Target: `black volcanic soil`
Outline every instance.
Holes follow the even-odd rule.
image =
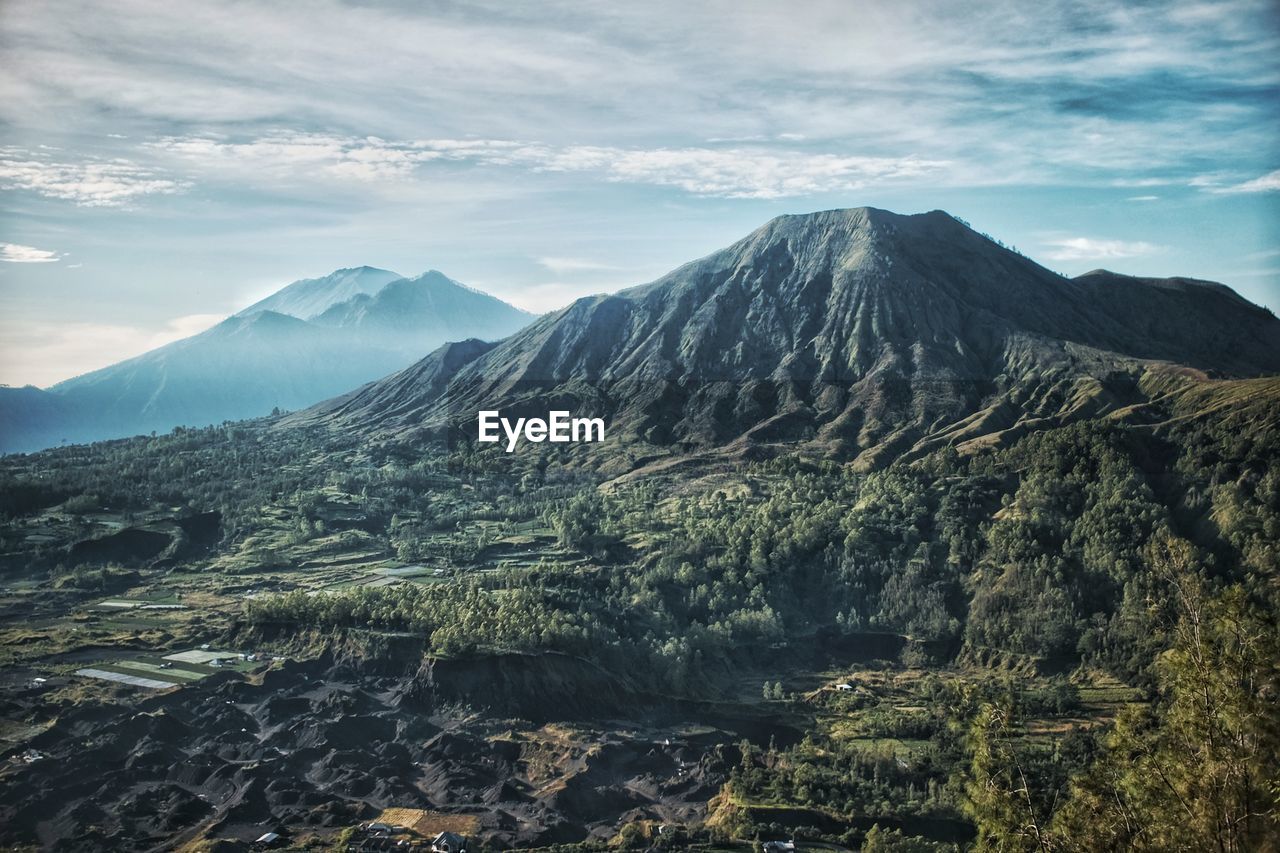
[[[336,661],[330,654],[316,661],[284,663],[250,677],[226,671],[186,687],[156,694],[111,687],[103,700],[67,704],[51,727],[23,745],[46,756],[29,764],[13,758],[0,773],[0,843],[72,851],[172,849],[195,838],[250,839],[283,826],[295,834],[338,829],[373,817],[384,807],[426,808],[477,815],[482,837],[501,845],[565,842],[613,835],[621,824],[638,818],[680,823],[699,817],[739,756],[734,745],[743,738],[791,740],[796,734],[753,716],[748,708],[718,716],[706,706],[684,708],[630,693],[626,683],[584,661],[559,655],[511,655],[438,662],[432,667],[397,672],[390,662]],[[10,698],[3,710],[13,720],[32,711],[22,698]],[[682,724],[681,717],[700,720],[698,728]]]

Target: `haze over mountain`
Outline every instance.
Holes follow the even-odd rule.
[[[464,286],[435,271],[407,280],[390,271],[364,267],[340,270],[326,277],[295,282],[204,332],[42,390],[31,387],[0,390],[0,452],[35,450],[65,441],[76,443],[262,416],[276,409],[298,409],[398,370],[452,337],[500,338],[527,324],[533,316],[493,297]]]
[[[1042,267],[939,211],[909,217],[867,207],[779,217],[726,249],[681,267],[652,283],[612,295],[583,298],[498,343],[452,343],[399,373],[285,420],[389,437],[449,424],[473,434],[478,409],[501,409],[513,416],[544,414],[552,406],[607,419],[612,439],[599,461],[623,469],[649,457],[798,440],[868,465],[940,444],[1006,440],[1031,429],[1110,412],[1145,401],[1171,376],[1255,376],[1280,372],[1280,320],[1221,285],[1187,279],[1141,279],[1100,271],[1069,279]]]

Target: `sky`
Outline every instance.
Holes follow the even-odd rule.
[[[0,2],[0,383],[43,387],[199,331],[290,281],[367,263],[412,276],[431,268],[532,311],[554,310],[576,297],[645,282],[736,240],[776,215],[866,204],[908,214],[942,208],[1065,275],[1102,267],[1139,275],[1182,275],[1224,282],[1252,301],[1280,311],[1280,7],[1272,0],[1161,3],[812,0],[612,3],[402,2],[167,0]]]

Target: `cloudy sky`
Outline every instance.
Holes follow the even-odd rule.
[[[1101,267],[1137,274],[1186,275],[1223,281],[1254,301],[1280,311],[1280,14],[1273,0],[1149,3],[814,0],[611,3],[547,2],[228,2],[224,0],[0,1],[0,382],[43,386],[199,330],[289,281],[366,263],[413,275],[432,267],[531,310],[549,310],[580,296],[642,282],[733,241],[776,214],[868,204],[908,213],[943,208],[1067,275]]]

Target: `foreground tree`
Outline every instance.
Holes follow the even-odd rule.
[[[1131,709],[1122,714],[1107,741],[1107,751],[1095,767],[1074,785],[1071,799],[1059,817],[1057,834],[1084,849],[1236,852],[1275,850],[1280,844],[1280,645],[1275,628],[1238,587],[1208,599],[1195,579],[1184,574],[1172,582],[1182,612],[1173,632],[1171,648],[1156,662],[1161,700],[1154,709]]]
[[[979,713],[971,732],[972,761],[965,786],[970,812],[979,828],[978,849],[1006,851],[1213,851],[1233,853],[1280,850],[1280,637],[1267,611],[1237,586],[1211,597],[1191,568],[1194,562],[1190,546],[1166,538],[1149,552],[1150,565],[1166,581],[1178,613],[1169,629],[1168,648],[1156,661],[1157,697],[1152,706],[1130,707],[1121,713],[1098,760],[1071,784],[1069,798],[1049,819],[1028,779],[1026,756],[1006,708],[988,705]]]
[[[972,759],[965,785],[967,810],[978,828],[977,849],[1007,853],[1027,851],[1049,851],[1055,849],[1052,839],[1045,828],[1049,817],[1038,803],[1031,784],[1013,712],[1007,703],[984,704],[976,716],[968,736]]]

